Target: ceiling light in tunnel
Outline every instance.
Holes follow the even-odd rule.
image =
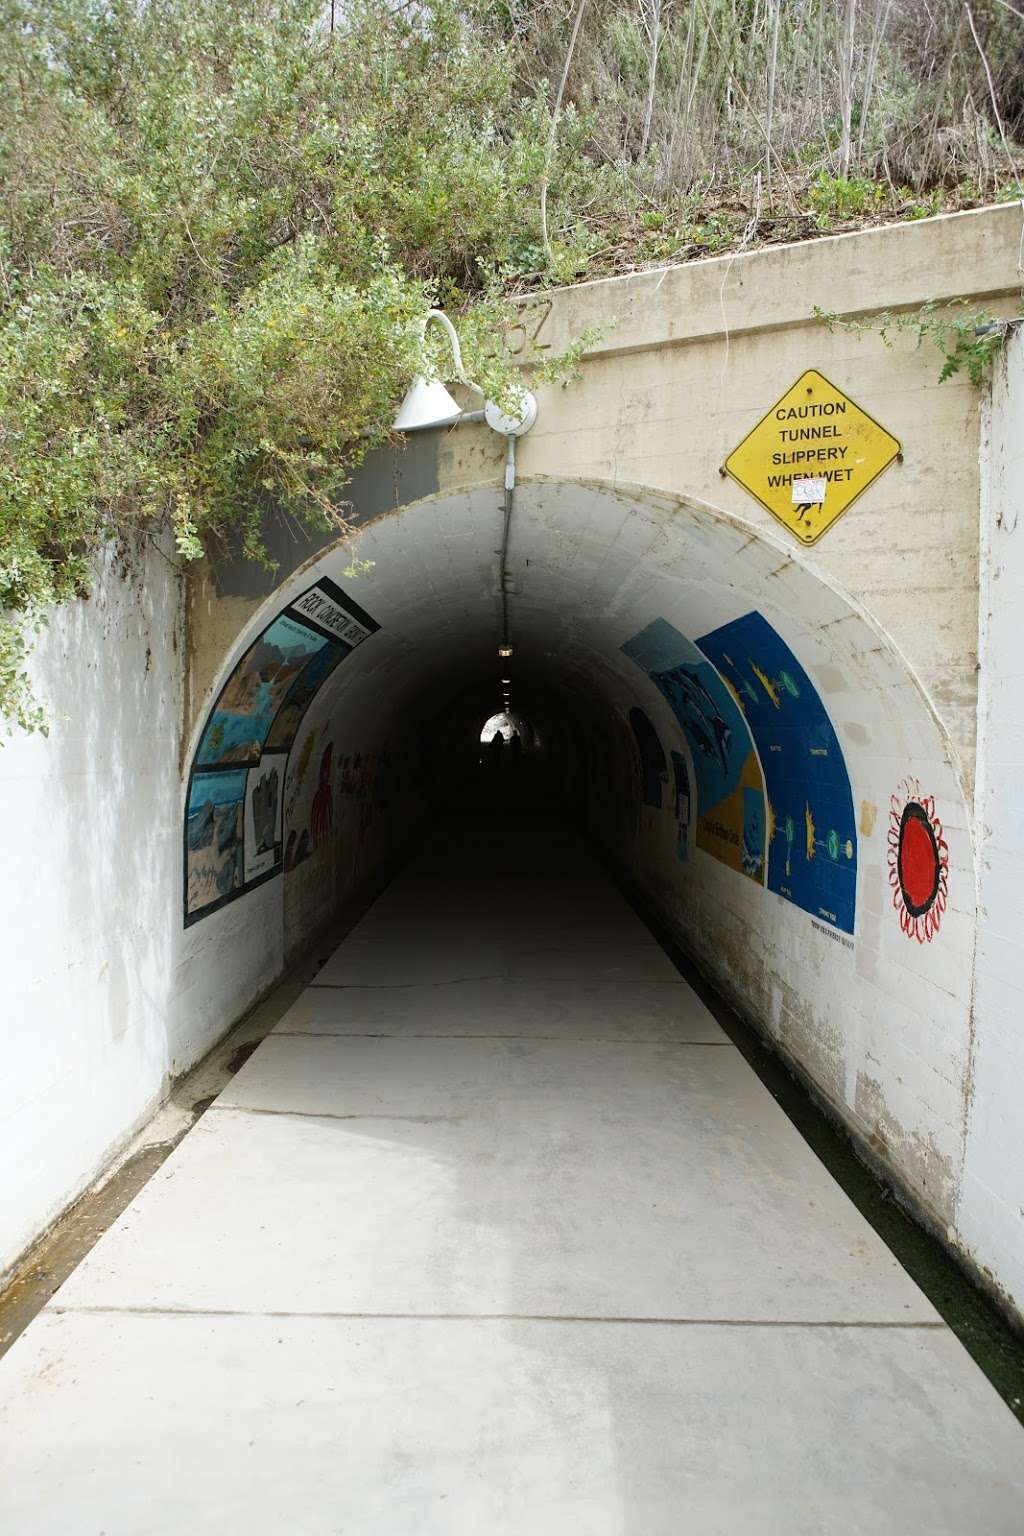
[[[504,677],[500,679],[502,684],[510,684],[511,680],[512,679]]]
[[[511,657],[513,654],[513,647],[507,643],[499,646],[498,651],[498,656],[504,658]]]

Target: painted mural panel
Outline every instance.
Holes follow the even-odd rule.
[[[697,647],[663,618],[657,619],[625,644],[621,650],[649,676],[671,707],[689,743],[695,772],[697,809],[696,846],[759,884],[764,882],[766,823],[764,788],[761,771],[743,712],[715,669]]]
[[[197,775],[191,782],[186,817],[186,906],[189,913],[228,899],[242,887],[244,873],[243,819],[247,776],[244,770]]]
[[[821,698],[789,647],[761,614],[753,611],[696,641],[734,693],[750,727],[760,758],[768,797],[768,887],[802,909],[852,935],[855,917],[857,838],[852,792],[840,744]]]
[[[245,847],[244,874],[246,884],[271,871],[282,861],[282,808],[287,754],[264,756],[257,765],[248,770],[245,809]]]
[[[267,736],[265,750],[269,752],[290,751],[300,724],[315,694],[338,665],[353,648],[344,644],[327,642],[310,659],[292,684]]]
[[[923,793],[919,780],[909,777],[902,780],[890,801],[888,840],[888,867],[893,906],[898,915],[902,931],[920,944],[931,941],[939,931],[948,900],[949,853],[942,822],[938,816],[934,797]]]
[[[209,767],[258,761],[272,722],[291,685],[311,659],[328,644],[323,635],[283,614],[264,631],[235,668],[207,725],[196,758],[197,767]]]
[[[243,655],[229,677],[204,728],[191,770],[184,841],[186,926],[247,890],[280,872],[285,864],[283,799],[289,754],[310,703],[336,667],[380,626],[328,578],[321,578],[271,621]],[[320,764],[322,801],[330,799],[331,762]],[[322,833],[322,808],[316,825]]]

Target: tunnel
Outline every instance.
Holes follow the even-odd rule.
[[[860,1128],[938,1222],[948,1220],[953,1194],[960,1085],[944,1065],[964,1049],[969,1030],[969,979],[953,958],[937,986],[932,937],[968,923],[951,892],[973,885],[966,816],[957,760],[928,697],[904,659],[865,611],[762,530],[699,501],[593,481],[533,477],[517,485],[501,598],[502,498],[494,482],[428,497],[377,517],[294,572],[253,617],[225,659],[193,737],[183,812],[183,915],[192,952],[214,943],[234,976],[282,965],[306,952],[346,898],[380,880],[424,833],[487,838],[495,829],[478,769],[480,729],[508,697],[537,740],[523,761],[548,810],[625,885],[719,991],[796,1066],[834,1113]],[[905,1069],[913,1024],[923,1011],[944,1045],[925,1073]]]
[[[0,1411],[13,1472],[0,1486],[6,1528],[50,1532],[56,1499],[88,1529],[420,1532],[667,1532],[964,1531],[983,1491],[986,1530],[1010,1533],[1020,1524],[1019,1429],[932,1302],[949,1277],[925,1290],[825,1165],[819,1120],[753,1063],[760,1038],[935,1225],[949,1218],[957,1159],[958,1060],[970,1028],[969,969],[930,954],[936,934],[964,938],[957,895],[972,884],[959,769],[922,686],[868,615],[769,536],[709,504],[596,481],[525,477],[515,489],[504,552],[505,502],[495,482],[422,498],[373,518],[286,577],[227,648],[188,745],[181,810],[180,974],[192,1010],[242,1017],[177,1146],[161,1148],[142,1185],[12,1349]]]

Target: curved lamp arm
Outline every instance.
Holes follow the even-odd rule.
[[[484,399],[484,392],[478,385],[468,378],[465,372],[458,335],[452,323],[443,311],[431,308],[425,319],[423,329],[424,339],[427,326],[432,320],[442,326],[448,337],[455,366],[455,377],[465,386]]]
[[[488,399],[483,389],[466,375],[458,335],[452,323],[440,309],[430,309],[424,318],[421,330],[421,342],[425,348],[426,327],[432,320],[442,327],[448,339],[454,363],[454,377],[484,401],[483,412],[464,413],[439,380],[429,382],[421,373],[415,376],[394,420],[393,429],[404,433],[432,427],[452,425],[463,419],[475,420],[484,419],[492,430],[509,439],[523,435],[531,429],[537,417],[537,400],[530,390],[522,389],[519,409],[509,413]]]

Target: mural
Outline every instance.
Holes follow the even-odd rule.
[[[245,821],[245,851],[244,868],[247,881],[273,870],[281,861],[282,821],[283,797],[287,755],[263,756],[258,766],[247,774]],[[193,782],[202,783],[202,775]]]
[[[291,684],[313,656],[329,643],[326,637],[283,615],[271,624],[243,657],[232,674],[205,729],[196,758],[196,767],[209,767],[258,762],[273,719]]]
[[[285,809],[283,799],[289,756],[310,702],[333,670],[380,626],[325,576],[294,600],[266,626],[237,663],[220,694],[202,733],[189,776],[184,843],[185,924],[189,925],[309,854],[310,837],[329,837],[332,816],[331,745],[321,757],[318,809],[310,830],[284,847]],[[302,746],[308,760],[313,744],[312,737]]]
[[[762,884],[764,879],[766,825],[763,778],[746,720],[733,694],[701,651],[663,618],[657,619],[621,648],[650,678],[672,707],[690,747],[696,780],[697,823],[696,845],[724,864]]]
[[[328,724],[322,725],[318,738],[315,731],[306,732],[295,757],[285,808],[286,842],[284,853],[284,871],[292,871],[315,854],[329,847],[338,827],[345,823],[358,841],[364,837],[390,796],[393,772],[391,756],[387,745],[378,752],[338,754],[334,740],[327,740]],[[345,816],[343,801],[351,801],[354,815]]]
[[[186,904],[190,911],[229,899],[242,886],[244,865],[243,823],[247,773],[243,771],[209,773],[192,779],[186,815]]]
[[[656,731],[648,717],[640,708],[630,708],[629,720],[639,756],[642,800],[644,804],[660,810],[662,803],[662,785],[667,782],[667,767],[665,755]]]
[[[327,643],[313,655],[289,689],[282,706],[274,721],[266,741],[266,751],[288,751],[293,744],[300,724],[315,694],[340,662],[349,652],[350,648],[341,643]]]
[[[888,864],[893,906],[898,913],[901,930],[919,943],[930,942],[939,930],[948,897],[948,847],[941,822],[936,814],[934,797],[922,795],[917,779],[905,778],[891,798],[888,837]]]
[[[809,913],[852,935],[855,915],[857,835],[852,792],[840,744],[820,696],[788,646],[760,613],[752,612],[697,640],[698,647],[713,663],[741,706],[760,756],[767,794],[769,851],[767,887]]]
[[[852,935],[855,921],[857,842],[852,793],[842,751],[823,702],[791,650],[761,613],[751,612],[692,642],[660,617],[621,648],[645,671],[671,705],[690,746],[695,777],[696,846],[807,912]],[[683,803],[690,818],[690,786],[685,762],[673,752],[677,811]],[[686,841],[681,824],[676,849],[683,858]]]

